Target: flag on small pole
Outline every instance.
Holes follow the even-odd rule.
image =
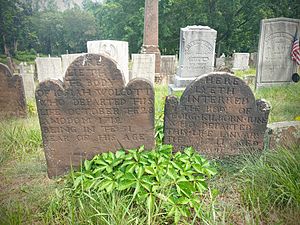
[[[292,46],[291,54],[293,62],[294,60],[299,66],[300,64],[300,53],[299,42],[299,38],[297,37],[298,33],[298,29],[297,29],[295,34]]]

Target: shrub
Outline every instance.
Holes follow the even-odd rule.
[[[148,224],[152,224],[155,212],[166,221],[171,220],[175,223],[189,218],[193,215],[200,218],[202,214],[201,205],[203,194],[208,188],[206,180],[216,174],[215,168],[211,166],[209,162],[191,148],[187,148],[182,152],[178,152],[172,155],[172,146],[168,145],[161,145],[157,150],[147,151],[142,147],[137,150],[128,150],[128,152],[121,150],[114,153],[110,152],[97,155],[91,160],[86,160],[82,166],[81,171],[71,173],[68,177],[64,193],[68,193],[67,198],[81,198],[92,193],[110,193],[121,192],[125,196],[129,194],[133,197],[127,207],[128,209],[132,204],[140,206],[147,211]],[[65,196],[61,200],[67,197]]]

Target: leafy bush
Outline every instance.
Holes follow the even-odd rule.
[[[30,62],[35,60],[37,54],[35,50],[33,49],[29,50],[31,51],[17,51],[15,57],[17,60],[25,62]]]
[[[128,150],[128,152],[121,150],[115,153],[109,152],[97,155],[91,160],[84,161],[81,171],[71,173],[67,180],[66,188],[63,193],[68,193],[69,198],[84,196],[84,193],[106,193],[123,192],[132,195],[132,199],[128,207],[132,204],[141,205],[147,210],[148,225],[153,218],[153,213],[157,212],[157,208],[161,209],[159,213],[160,217],[164,217],[165,221],[172,220],[177,224],[181,220],[188,219],[192,215],[200,218],[202,213],[201,208],[201,203],[204,192],[208,189],[206,180],[216,174],[215,168],[210,165],[210,163],[191,148],[187,148],[182,152],[178,152],[172,155],[172,146],[168,145],[161,145],[157,150],[147,151],[142,147],[137,150]]]

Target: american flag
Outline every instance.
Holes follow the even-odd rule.
[[[292,46],[291,54],[293,62],[294,60],[299,66],[300,64],[300,55],[299,40],[297,37],[297,33],[298,33],[297,31],[296,34],[295,34]]]

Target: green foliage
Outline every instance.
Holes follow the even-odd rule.
[[[260,209],[263,214],[268,213],[273,207],[286,208],[295,208],[300,210],[300,166],[299,162],[300,158],[300,149],[298,146],[297,148],[288,150],[283,148],[272,151],[268,151],[259,156],[252,155],[244,158],[241,163],[244,165],[237,176],[241,197],[245,204],[251,208]]]
[[[31,101],[27,101],[27,106],[28,112],[30,116],[34,116],[37,115],[37,108],[36,104],[34,100],[29,100]]]
[[[67,181],[67,189],[70,190],[70,196],[79,197],[87,193],[93,192],[102,193],[111,193],[117,191],[121,191],[132,195],[132,203],[142,205],[147,211],[148,224],[151,224],[151,219],[156,208],[160,204],[162,216],[166,218],[165,221],[171,219],[177,224],[182,220],[189,218],[194,212],[195,216],[201,218],[202,213],[201,204],[203,194],[207,189],[207,184],[206,180],[216,174],[215,168],[211,166],[209,162],[197,153],[191,148],[187,148],[182,152],[178,152],[172,155],[172,146],[168,145],[161,145],[157,150],[147,151],[142,147],[137,150],[128,150],[128,152],[121,150],[114,153],[110,152],[97,155],[91,160],[84,161],[81,171],[77,172],[72,172]]]
[[[300,112],[300,82],[295,84],[270,87],[260,88],[256,90],[255,95],[257,99],[264,99],[268,101],[271,105],[271,109],[269,119],[269,123],[283,121],[292,121],[296,119]]]
[[[36,58],[37,53],[36,52],[34,49],[29,50],[31,51],[17,51],[15,57],[18,61],[27,62],[34,62],[34,61]]]
[[[0,162],[2,162],[6,159],[11,157],[20,158],[24,157],[28,153],[36,152],[41,146],[42,142],[41,132],[37,123],[32,123],[32,119],[25,121],[1,121],[0,124]]]

